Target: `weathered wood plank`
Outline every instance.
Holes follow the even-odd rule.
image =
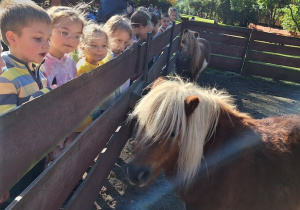
[[[187,28],[191,29],[189,30],[200,31],[207,31],[211,33],[220,34],[226,34],[235,36],[239,36],[248,38],[251,31],[250,29],[234,27],[225,26],[217,25],[206,23],[199,22],[195,21],[188,21],[187,24]]]
[[[35,210],[44,209],[58,209],[60,207],[83,174],[95,158],[102,150],[116,129],[126,118],[128,110],[131,93],[137,84],[131,86],[127,92],[109,109],[105,112],[88,127],[90,129],[85,129],[75,140],[72,144],[63,151],[62,155],[54,160],[54,164],[50,166],[37,178],[36,182],[30,185],[21,195],[22,198],[19,202],[15,201],[10,205],[15,209],[31,209]]]
[[[178,55],[179,54],[174,54],[176,55],[172,56],[169,62],[169,65],[167,71],[167,75],[171,73],[171,72],[174,67],[176,60],[176,59]]]
[[[222,44],[227,45],[239,46],[246,47],[248,43],[248,39],[244,38],[235,37],[226,35],[219,35],[215,34],[207,33],[200,32],[200,37],[205,39],[209,41],[209,42],[213,42]]]
[[[215,42],[211,42],[211,47],[212,53],[224,55],[228,56],[237,57],[241,58],[245,56],[244,55],[245,47],[229,45],[214,43]]]
[[[181,42],[181,38],[179,37],[178,37],[174,40],[173,41],[172,48],[170,54],[171,55],[177,51],[180,43]]]
[[[67,83],[47,94],[22,105],[17,108],[13,111],[8,112],[0,117],[0,146],[6,149],[1,152],[0,165],[0,194],[4,194],[35,164],[40,160],[65,137],[71,133],[81,122],[104,98],[121,85],[134,73],[138,55],[137,52],[137,45],[135,45],[118,57],[102,66]],[[124,69],[124,60],[126,60],[126,72]],[[16,130],[25,132],[15,132]]]
[[[300,58],[293,58],[284,56],[268,54],[264,53],[258,52],[253,51],[250,56],[249,59],[250,60],[262,62],[274,64],[279,65],[287,66],[291,67],[300,68]]]
[[[254,63],[249,63],[247,67],[246,74],[248,74],[265,77],[270,78],[272,78],[276,80],[282,80],[289,81],[293,82],[300,83],[300,71],[293,70],[279,67],[270,66]]]
[[[154,56],[162,51],[170,41],[171,35],[171,28],[155,38],[151,40],[150,45],[149,60],[153,59]]]
[[[168,49],[167,47],[158,58],[158,59],[149,70],[148,72],[147,81],[149,83],[153,82],[157,77],[159,77],[163,67],[163,65],[164,67],[167,61]]]
[[[180,24],[176,24],[175,27],[173,36],[173,40],[176,36],[179,36],[182,30],[182,23],[178,23]]]
[[[240,59],[236,59],[225,57],[215,55],[211,55],[211,58],[209,66],[211,68],[216,68],[214,69],[229,71],[233,72],[240,73],[240,68],[242,60]]]
[[[299,47],[295,47],[280,45],[260,42],[254,41],[253,45],[252,50],[263,51],[278,53],[287,55],[300,56],[300,49]]]
[[[131,128],[128,124],[122,127],[119,132],[115,134],[109,142],[106,151],[102,154],[101,154],[92,168],[88,173],[86,178],[79,187],[72,197],[68,203],[65,208],[66,209],[74,210],[91,209],[93,205],[93,203],[96,199],[98,194],[107,178],[125,144],[130,137],[131,133],[130,134]]]
[[[290,37],[286,37],[274,34],[264,32],[260,31],[256,31],[255,36],[255,40],[263,41],[273,43],[283,44],[288,45],[300,46],[300,38]]]

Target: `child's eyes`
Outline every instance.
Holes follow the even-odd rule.
[[[68,36],[69,34],[69,33],[64,31],[60,32],[63,34],[61,35]]]
[[[42,40],[42,38],[35,37],[34,39],[39,42],[43,41]]]

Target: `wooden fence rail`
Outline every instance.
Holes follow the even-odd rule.
[[[183,28],[186,28],[200,32],[200,37],[207,39],[211,43],[212,51],[211,61],[209,67],[220,70],[224,70],[239,73],[267,77],[279,80],[285,80],[300,83],[300,39],[298,38],[286,37],[259,31],[242,28],[217,25],[192,21],[188,21],[188,18],[183,18]]]
[[[217,69],[287,80],[300,83],[300,72],[294,69],[300,69],[300,44],[299,39],[293,38],[280,37],[275,35],[238,28],[221,26],[195,22],[185,20],[151,41],[142,44],[138,42],[115,59],[98,68],[67,83],[49,93],[22,105],[11,111],[0,116],[0,195],[6,193],[9,189],[62,140],[72,132],[100,103],[106,97],[129,78],[135,74],[143,74],[115,103],[81,133],[63,152],[16,200],[11,203],[8,209],[59,209],[88,168],[92,167],[88,174],[66,205],[65,209],[88,209],[93,203],[116,159],[131,134],[131,126],[124,123],[128,112],[142,95],[142,89],[161,75],[167,74],[171,71],[176,59],[176,52],[180,43],[180,32],[185,28],[198,31],[202,37],[210,41],[212,48],[212,55],[210,66]],[[148,70],[148,64],[155,57],[156,61]],[[95,164],[93,160],[99,155]]]
[[[40,97],[22,105],[0,117],[0,144],[2,149],[0,159],[0,196],[6,192],[37,163],[61,141],[73,131],[100,103],[106,97],[118,87],[135,74],[148,73],[151,81],[162,74],[162,65],[168,63],[170,58],[165,56],[170,49],[172,39],[181,32],[181,24],[169,30],[161,36],[151,41],[155,49],[146,44],[138,42],[115,59],[94,70],[79,77]],[[76,185],[88,168],[92,167],[85,179],[64,208],[71,209],[86,209],[92,205],[115,161],[130,135],[131,126],[124,123],[131,106],[140,97],[132,98],[132,93],[143,82],[140,76],[116,102],[78,136],[46,170],[9,205],[7,209],[59,209],[66,200]],[[148,61],[158,54],[158,61],[151,67],[151,72],[144,68]],[[94,159],[100,154],[95,165]],[[121,124],[123,126],[116,132]],[[148,55],[148,60],[143,59]]]

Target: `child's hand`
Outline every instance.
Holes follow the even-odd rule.
[[[6,194],[1,197],[0,198],[0,204],[3,203],[9,199],[10,195],[10,194],[8,191]]]
[[[57,88],[57,85],[55,84],[53,85],[52,85],[49,87],[53,90]]]

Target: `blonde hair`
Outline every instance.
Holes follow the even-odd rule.
[[[59,23],[62,18],[68,18],[72,21],[77,22],[81,22],[82,24],[82,28],[84,28],[87,22],[86,23],[85,14],[86,16],[85,8],[86,4],[80,3],[74,7],[60,6],[54,6],[49,9],[48,8],[48,13],[50,16],[54,25]]]
[[[224,91],[220,90],[202,88],[192,83],[187,83],[178,77],[172,78],[170,76],[171,81],[166,80],[156,86],[138,102],[129,119],[137,119],[138,127],[136,138],[139,139],[138,147],[142,147],[148,145],[159,142],[164,143],[173,136],[171,145],[179,144],[179,154],[177,166],[180,181],[180,185],[187,188],[193,181],[199,169],[203,154],[203,148],[205,143],[215,132],[221,110],[238,114],[246,118],[252,118],[246,114],[240,113],[236,108],[233,98]],[[184,102],[187,97],[192,95],[201,97],[201,101],[193,113],[187,118],[185,111],[185,106]]]
[[[9,46],[9,43],[6,37],[7,31],[12,31],[19,36],[22,34],[22,29],[30,24],[34,22],[43,22],[47,24],[51,25],[52,23],[51,19],[45,10],[30,0],[2,0],[0,4],[1,13],[0,18],[0,25],[2,38],[5,44]]]
[[[79,56],[80,58],[84,57],[84,48],[87,48],[92,41],[93,40],[97,38],[105,38],[107,42],[107,47],[110,48],[108,36],[107,35],[103,29],[103,26],[96,23],[90,22],[83,30],[83,35],[82,39],[80,43],[80,47]]]
[[[119,15],[114,15],[104,24],[103,29],[107,34],[110,38],[111,34],[112,34],[118,30],[122,30],[128,32],[131,38],[132,36],[132,29],[130,24],[130,20],[127,18],[123,16]]]
[[[176,17],[178,14],[178,10],[175,8],[174,7],[170,7],[168,10],[168,14],[171,15],[171,13],[176,13]]]

